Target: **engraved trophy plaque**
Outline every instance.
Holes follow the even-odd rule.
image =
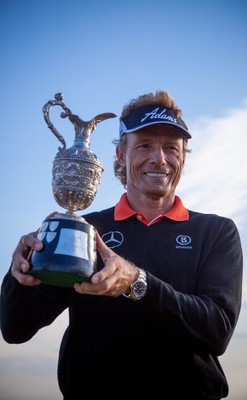
[[[105,113],[97,115],[89,121],[84,121],[72,113],[70,109],[63,103],[63,93],[57,93],[54,98],[46,103],[43,108],[43,114],[48,127],[62,144],[53,162],[52,175],[52,187],[54,198],[59,205],[67,211],[48,218],[43,222],[38,232],[38,237],[43,243],[43,249],[39,251],[33,251],[30,260],[31,269],[27,272],[40,279],[43,283],[58,286],[71,287],[77,282],[90,281],[91,276],[96,270],[96,252],[95,231],[94,227],[86,222],[84,218],[76,215],[76,211],[86,209],[94,199],[100,183],[103,170],[102,162],[90,149],[90,138],[92,131],[96,129],[97,123],[117,116],[113,113]],[[58,105],[64,110],[59,115],[63,118],[67,118],[72,122],[75,132],[75,137],[72,147],[67,148],[65,140],[52,123],[49,114],[51,108]]]

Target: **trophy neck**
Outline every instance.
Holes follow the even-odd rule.
[[[66,215],[71,216],[75,216],[76,215],[74,210],[72,210],[68,209],[65,213]]]
[[[90,141],[89,140],[79,139],[76,138],[73,142],[73,147],[80,148],[82,148],[89,149],[90,143]]]

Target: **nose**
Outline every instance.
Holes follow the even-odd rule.
[[[166,156],[163,148],[161,147],[163,146],[158,146],[160,147],[155,148],[152,153],[152,162],[158,165],[162,165],[166,163]]]

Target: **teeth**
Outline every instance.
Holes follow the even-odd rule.
[[[160,177],[162,178],[167,176],[167,174],[163,173],[150,172],[146,173],[147,176],[154,177]]]

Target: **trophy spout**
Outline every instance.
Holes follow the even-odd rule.
[[[94,130],[95,130],[98,123],[109,118],[113,118],[117,116],[116,114],[112,113],[105,113],[94,116],[90,121],[85,121],[80,118],[76,115],[72,114],[68,114],[68,116],[69,120],[73,123],[75,131],[75,141],[77,142],[82,141],[85,146],[85,147],[89,147],[90,143],[90,138],[93,131]]]

